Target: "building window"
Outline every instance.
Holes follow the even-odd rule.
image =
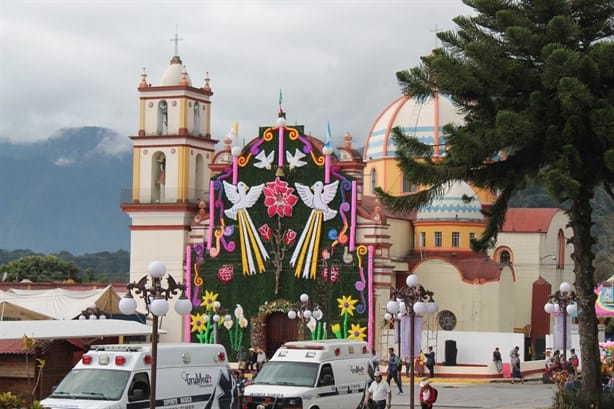
[[[460,233],[458,232],[452,232],[452,247],[460,247]]]
[[[157,127],[157,135],[166,135],[168,132],[168,105],[165,100],[161,100],[158,104]]]
[[[504,250],[500,252],[499,260],[500,264],[511,264],[511,254],[506,250]]]
[[[469,232],[469,243],[470,243],[474,240],[476,239],[476,233],[471,232],[470,234]]]
[[[404,175],[403,176],[402,192],[407,193],[413,193],[417,191],[417,185],[413,183]]]
[[[370,179],[370,184],[371,194],[373,195],[375,194],[376,182],[376,171],[374,168],[371,170]]]
[[[426,232],[420,232],[419,247],[423,248],[424,247],[426,246]]]
[[[448,310],[444,310],[439,313],[437,318],[439,326],[443,330],[451,331],[455,328],[457,324],[457,320],[455,314]]]
[[[442,247],[442,232],[435,232],[434,235],[434,247]]]
[[[194,115],[193,120],[193,128],[192,135],[196,136],[200,136],[200,106],[198,102],[195,102],[193,111]]]

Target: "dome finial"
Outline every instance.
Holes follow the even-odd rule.
[[[181,85],[185,86],[190,85],[187,79],[188,74],[185,66],[184,64],[183,69],[181,75],[180,85]]]
[[[141,77],[141,81],[139,85],[139,87],[148,87],[149,85],[147,82],[147,76],[146,69],[144,66],[142,72]]]
[[[209,91],[211,90],[210,85],[210,81],[209,72],[206,72],[206,75],[204,79],[204,85],[203,89],[207,91]]]
[[[347,130],[344,136],[344,148],[350,149],[351,147],[352,137],[349,131],[350,130]]]

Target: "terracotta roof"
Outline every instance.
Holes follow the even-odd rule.
[[[554,216],[560,209],[554,208],[510,208],[507,212],[505,221],[501,232],[547,232]]]
[[[33,354],[37,348],[43,353],[50,349],[56,342],[67,342],[73,345],[77,350],[85,348],[85,343],[77,339],[66,339],[64,340],[35,340],[34,344],[29,348],[24,348],[24,340],[6,340],[0,341],[0,355],[7,354]]]
[[[408,261],[408,268],[410,272],[414,271],[417,266],[423,262],[436,259],[445,261],[454,266],[459,272],[463,282],[471,284],[483,284],[487,282],[496,282],[500,280],[501,270],[508,265],[502,265],[487,257],[471,251],[445,252],[423,252],[421,254],[417,252],[410,254]],[[509,267],[513,272],[513,268],[510,264]]]

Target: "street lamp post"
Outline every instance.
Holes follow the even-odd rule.
[[[406,308],[404,302],[399,298],[395,299],[399,304],[398,312],[393,313],[387,311],[384,315],[384,319],[389,322],[390,322],[394,319],[397,324],[396,326],[397,338],[397,345],[398,349],[399,359],[401,359],[401,338],[402,334],[401,321],[402,316],[405,315]],[[411,365],[413,371],[413,361]]]
[[[323,317],[323,313],[319,306],[311,302],[307,294],[301,294],[297,303],[293,304],[291,308],[287,314],[289,319],[293,320],[298,318],[304,321],[308,321],[312,318],[319,322]],[[299,337],[304,339],[304,330],[301,325],[300,329],[303,336]]]
[[[145,275],[137,282],[127,284],[128,293],[119,301],[119,309],[123,314],[130,315],[136,313],[137,303],[133,296],[132,290],[143,299],[148,313],[152,314],[152,341],[150,388],[150,409],[155,409],[156,403],[157,348],[158,342],[158,317],[166,314],[169,309],[169,305],[168,300],[172,298],[180,291],[182,291],[175,305],[176,312],[182,316],[189,314],[192,309],[192,305],[185,292],[186,286],[181,283],[177,283],[173,277],[168,274],[167,281],[167,288],[162,287],[162,279],[166,272],[166,267],[161,261],[154,261],[149,264],[148,271],[150,275]],[[152,282],[148,288],[148,281]]]
[[[562,337],[563,339],[562,356],[563,366],[566,362],[567,338],[567,316],[577,314],[577,310],[576,295],[571,286],[568,282],[562,282],[559,289],[553,294],[548,297],[548,300],[543,309],[549,314],[558,315],[562,315],[563,323],[563,333]]]
[[[414,409],[414,386],[415,338],[415,317],[424,315],[426,313],[433,313],[437,311],[438,307],[433,298],[434,292],[427,290],[419,283],[419,278],[414,274],[409,274],[406,279],[406,286],[399,288],[391,288],[391,294],[392,298],[387,304],[386,308],[389,316],[384,316],[390,318],[394,315],[407,314],[410,319],[410,324],[411,332],[409,342],[410,351],[409,351],[412,364],[410,374],[410,409]]]

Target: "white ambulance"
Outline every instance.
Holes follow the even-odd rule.
[[[361,407],[373,372],[370,349],[365,341],[332,340],[287,342],[279,348],[271,359],[266,363],[250,385],[246,387],[241,402],[241,409],[353,409]]]
[[[151,345],[140,345],[125,344],[94,346],[91,350],[83,355],[81,359],[52,392],[50,396],[40,402],[43,407],[53,409],[113,409],[128,408],[133,409],[148,408],[150,399],[150,377],[152,358]],[[159,344],[157,348],[156,407],[168,409],[233,409],[238,408],[235,383],[225,349],[222,345],[194,344]]]

